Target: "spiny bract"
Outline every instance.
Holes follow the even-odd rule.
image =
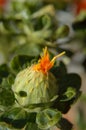
[[[53,74],[49,71],[52,67],[53,66],[55,61],[57,57],[63,55],[64,53],[64,52],[60,54],[55,57],[50,61],[49,54],[47,50],[47,48],[44,49],[44,54],[38,62],[37,64],[33,64],[20,72],[18,74],[12,87],[13,91],[14,91],[15,97],[17,101],[20,105],[25,106],[32,104],[44,103],[52,101],[57,95],[58,93],[58,85],[57,80]]]

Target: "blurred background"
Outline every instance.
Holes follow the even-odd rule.
[[[17,54],[35,55],[39,55],[43,46],[48,46],[51,51],[55,54],[63,50],[66,50],[66,55],[63,60],[67,67],[68,71],[68,72],[72,72],[77,73],[81,76],[82,82],[81,91],[82,89],[82,94],[80,98],[76,104],[70,109],[68,113],[64,115],[64,116],[72,122],[73,122],[74,126],[73,130],[86,130],[86,0],[0,0],[0,64],[7,63],[8,63],[13,56]]]

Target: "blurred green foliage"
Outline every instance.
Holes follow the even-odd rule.
[[[20,54],[31,55],[36,56],[40,54],[42,48],[46,46],[51,49],[52,48],[56,53],[58,48],[59,51],[61,49],[60,45],[57,44],[57,39],[67,37],[69,33],[69,28],[66,24],[61,27],[58,26],[58,21],[56,15],[56,9],[53,2],[46,3],[45,1],[39,0],[25,0],[21,1],[11,0],[10,3],[8,11],[6,12],[3,11],[1,15],[0,16],[0,50],[3,55],[5,61],[8,61],[13,55]]]
[[[51,1],[53,0],[48,0],[47,2],[43,0],[21,0],[23,1],[16,0],[12,0],[7,11],[0,12],[0,53],[2,53],[4,57],[4,63],[0,65],[0,129],[3,130],[33,130],[33,129],[37,130],[41,130],[43,129],[48,130],[53,129],[54,124],[55,125],[62,130],[70,130],[72,129],[72,125],[69,121],[62,117],[62,114],[65,114],[77,100],[80,97],[81,93],[80,89],[81,83],[81,79],[79,75],[74,73],[68,73],[65,65],[62,61],[58,61],[55,65],[50,71],[55,77],[58,82],[59,89],[58,93],[58,97],[53,100],[53,101],[45,103],[33,104],[29,106],[24,107],[20,105],[21,106],[17,107],[15,105],[16,98],[15,100],[14,92],[12,90],[12,86],[14,82],[18,72],[19,72],[32,64],[37,62],[40,54],[42,50],[45,46],[47,46],[52,57],[54,54],[62,52],[64,50],[66,51],[66,55],[70,57],[74,54],[69,50],[62,48],[61,48],[60,44],[57,44],[57,40],[61,38],[64,38],[68,36],[70,31],[68,26],[67,25],[59,26],[58,19],[58,17],[56,17],[56,9],[63,8],[66,6],[62,0],[61,4],[59,0],[58,5],[56,1],[57,0]],[[40,108],[42,109],[41,113],[40,110],[38,113],[29,111],[29,108],[33,110],[33,108]],[[23,90],[19,95],[26,96]]]

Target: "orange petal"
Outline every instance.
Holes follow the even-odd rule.
[[[38,64],[34,65],[33,68],[33,69],[37,71],[41,71],[45,74],[52,68],[56,59],[61,56],[65,54],[65,52],[63,52],[54,57],[50,62],[50,59],[49,54],[46,46],[44,50],[43,48],[44,55],[43,53],[43,57],[42,55],[40,60],[39,58]]]

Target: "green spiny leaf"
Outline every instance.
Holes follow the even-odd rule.
[[[52,74],[53,73],[57,80],[58,80],[64,76],[66,75],[67,71],[65,64],[61,61],[59,64],[59,66],[56,66],[51,69]]]
[[[57,110],[55,110],[48,108],[50,109],[46,109],[38,113],[37,112],[36,123],[37,123],[39,128],[42,129],[47,129],[53,126],[59,121],[61,117],[61,113]]]
[[[18,130],[20,129],[16,129],[9,125],[3,122],[0,122],[0,130]]]
[[[70,109],[72,104],[74,104],[81,95],[81,91],[77,91],[79,92],[76,92],[75,96],[73,97],[69,100],[61,101],[64,99],[64,95],[63,97],[62,95],[58,97],[58,99],[54,102],[53,107],[54,108],[58,109],[60,111],[65,114],[66,113],[67,113],[69,109]]]
[[[11,64],[11,68],[16,72],[19,72],[25,65],[26,63],[26,67],[28,63],[29,65],[29,61],[30,63],[33,58],[33,56],[20,55],[16,55],[18,56],[15,56],[12,60],[10,64]]]
[[[27,112],[21,108],[17,107],[16,108],[12,108],[8,110],[2,115],[1,120],[7,123],[12,125],[13,127],[18,128],[23,128],[25,125],[27,121]]]
[[[62,95],[63,95],[64,92],[66,92],[67,88],[70,86],[76,90],[78,91],[80,89],[81,85],[81,79],[79,75],[74,73],[69,73],[71,74],[67,74],[59,80],[59,94]]]
[[[28,122],[27,126],[26,126],[25,130],[40,130],[42,129],[38,128],[37,124],[35,123]]]
[[[0,86],[0,105],[6,106],[10,106],[13,105],[13,104],[15,100],[14,94],[12,90],[11,89],[7,89]]]

